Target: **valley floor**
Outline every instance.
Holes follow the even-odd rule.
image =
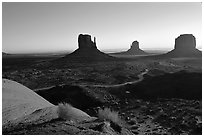
[[[67,64],[62,66],[52,65],[48,64],[40,59],[35,59],[33,64],[13,66],[5,63],[6,60],[3,61],[3,70],[2,77],[16,81],[28,87],[52,103],[56,105],[61,102],[59,101],[53,97],[65,97],[60,101],[62,102],[66,101],[76,107],[84,111],[92,116],[97,116],[98,109],[107,107],[118,112],[120,117],[123,122],[121,126],[125,127],[123,132],[119,133],[101,129],[96,125],[105,124],[100,121],[92,121],[89,123],[79,123],[75,125],[71,123],[57,119],[43,124],[30,126],[19,130],[15,130],[8,132],[2,132],[5,134],[152,134],[175,134],[202,134],[202,97],[198,98],[201,92],[202,96],[202,59],[186,58],[182,58],[180,59],[139,59],[128,61],[109,62],[84,64],[80,63]],[[172,86],[169,90],[174,89],[172,97],[163,97],[146,98],[146,96],[151,94],[150,91],[154,92],[159,95],[165,89],[165,85],[156,87],[150,83],[154,84],[154,82],[158,85],[162,83],[165,84],[169,82]],[[80,103],[77,99],[81,94],[84,98],[80,102],[86,102],[93,101],[96,106],[91,106],[88,104],[84,103],[84,106],[80,108]],[[194,91],[195,98],[187,98],[192,94],[189,87],[193,87],[194,86],[200,86]],[[177,91],[181,92],[178,97],[174,97]],[[177,81],[182,85],[175,86]],[[168,78],[167,82],[162,79]],[[73,93],[80,93],[80,95],[76,95]],[[90,125],[95,124],[96,128]],[[18,64],[23,64],[26,62],[21,62]],[[171,93],[170,90],[165,92]],[[190,84],[189,80],[193,80]],[[72,98],[71,102],[69,102],[70,98]],[[178,81],[174,80],[176,78]],[[171,81],[176,81],[175,83]]]

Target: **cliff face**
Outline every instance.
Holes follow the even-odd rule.
[[[78,37],[78,43],[79,49],[89,49],[90,48],[97,49],[96,44],[96,40],[94,36],[94,43],[91,39],[91,36],[86,34],[87,35],[80,34]]]
[[[177,50],[181,50],[185,51],[192,50],[196,49],[196,41],[195,37],[191,34],[183,34],[185,35],[181,35],[175,39],[175,49]]]
[[[192,57],[196,56],[194,57],[202,56],[201,50],[200,52],[197,48],[196,50],[196,38],[191,34],[184,34],[182,35],[181,35],[175,39],[175,44],[174,49],[166,54],[166,55],[174,57]]]

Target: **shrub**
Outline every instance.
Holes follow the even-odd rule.
[[[58,106],[58,114],[59,118],[66,120],[71,120],[72,114],[73,116],[72,110],[71,112],[72,106],[70,104],[66,103],[59,103]]]
[[[98,118],[101,120],[106,120],[111,121],[117,124],[120,124],[120,119],[118,113],[119,112],[112,111],[108,108],[103,108],[105,109],[99,109],[98,112]]]

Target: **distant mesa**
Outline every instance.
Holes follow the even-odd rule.
[[[94,36],[94,41],[91,40],[91,36],[87,34],[80,34],[78,37],[78,49],[73,52],[72,53],[67,55],[64,57],[62,58],[70,61],[81,61],[79,62],[84,61],[82,62],[91,61],[103,61],[114,60],[115,58],[108,55],[104,53],[97,49],[96,43],[96,39]]]
[[[139,48],[139,42],[137,41],[133,41],[131,45],[130,49],[128,49],[128,50],[124,52],[112,53],[113,54],[129,55],[142,55],[149,54],[145,52]]]
[[[196,48],[196,38],[191,34],[183,34],[181,35],[175,39],[175,45],[174,49],[166,54],[165,54],[166,56],[175,57],[200,57],[202,56],[202,52],[197,49]]]
[[[134,41],[131,46],[130,49],[126,52],[131,55],[137,54],[135,55],[147,54],[147,53],[140,49],[139,46],[139,42],[138,41]]]

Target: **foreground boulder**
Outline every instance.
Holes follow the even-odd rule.
[[[79,122],[88,121],[95,119],[84,112],[76,108],[75,108],[68,104],[60,104],[56,106],[52,104],[37,94],[33,91],[26,87],[21,84],[11,80],[5,79],[3,79],[2,90],[2,126],[3,134],[22,134],[19,132],[23,132],[40,125],[48,124],[53,123],[55,126],[56,122],[63,121],[67,121],[65,120],[71,121],[75,123]],[[48,129],[42,132],[40,133],[42,134],[50,134],[50,129]],[[58,134],[62,134],[62,130],[59,130]],[[69,125],[71,126],[70,128],[74,127],[74,125]],[[26,131],[25,134],[29,134]],[[16,131],[20,131],[17,133],[16,132]],[[41,130],[40,128],[39,131]]]
[[[52,104],[38,95],[34,92],[26,87],[16,82],[7,79],[3,79],[2,99],[3,101],[2,108],[2,120],[3,118],[2,127],[2,134],[5,135],[11,134],[14,135],[22,134],[29,135],[53,135],[51,134],[60,135],[70,134],[73,135],[86,135],[90,134],[99,135],[103,134],[104,135],[111,134],[109,135],[117,134],[115,135],[121,134],[125,135],[126,134],[133,134],[128,129],[121,127],[121,131],[115,130],[110,121],[103,121],[94,117],[91,117],[86,113],[66,103],[61,103],[56,106]]]
[[[53,107],[55,106],[43,98],[38,95],[34,92],[26,87],[14,81],[9,80],[7,79],[3,79],[2,90],[2,123],[3,125],[7,123],[12,121],[30,114],[37,110],[49,107]]]

